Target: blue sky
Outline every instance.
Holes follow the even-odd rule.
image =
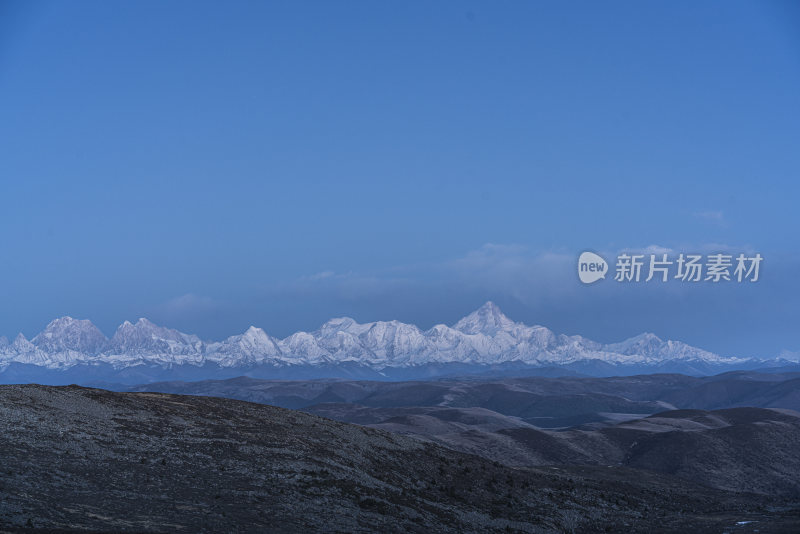
[[[178,2],[2,2],[0,17],[0,335],[34,334],[60,314],[90,319],[110,335],[118,323],[141,316],[212,339],[235,334],[253,323],[278,336],[316,327],[329,316],[350,315],[361,321],[398,318],[424,326],[453,321],[491,298],[514,319],[612,342],[646,330],[725,353],[773,355],[783,349],[800,350],[798,170],[800,161],[800,7],[790,2]],[[758,250],[765,258],[762,280],[751,286],[647,287],[579,286],[571,265],[583,249],[614,252],[655,245],[676,250]]]

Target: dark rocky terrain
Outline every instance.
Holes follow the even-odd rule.
[[[755,408],[746,405],[797,407],[800,396],[800,380],[794,375],[772,375],[756,373],[734,373],[701,379],[676,375],[657,375],[603,379],[518,379],[499,382],[473,382],[401,384],[380,388],[359,403],[321,403],[306,407],[307,411],[335,419],[421,437],[446,446],[518,466],[549,465],[621,465],[667,473],[720,489],[800,496],[800,413],[791,410]],[[577,426],[550,431],[538,427],[547,425],[548,416],[562,426],[571,422]],[[415,400],[424,406],[403,406]],[[657,412],[643,419],[640,413]],[[723,408],[706,411],[694,408]]]
[[[314,413],[345,421],[352,421],[389,431],[416,436],[461,451],[479,455],[514,466],[564,465],[609,465],[634,467],[673,475],[716,488],[800,497],[800,413],[787,410],[740,408],[712,411],[690,410],[673,410],[611,426],[579,428],[550,432],[480,408],[464,409],[427,407],[419,408],[368,409],[339,404],[323,404],[310,408]]]
[[[517,468],[413,438],[276,407],[218,398],[147,393],[115,393],[94,388],[31,386],[0,386],[0,523],[4,530],[76,531],[369,532],[594,532],[598,531],[795,532],[800,530],[800,514],[793,500],[773,494],[753,494],[712,489],[672,476],[629,467],[577,466]],[[704,417],[751,417],[754,426],[762,423],[762,414],[737,413],[728,415],[674,414],[660,418],[703,423]],[[657,446],[672,447],[669,443],[655,443],[640,454],[662,456]],[[774,412],[775,424],[790,425],[786,418],[795,416]],[[644,419],[639,425],[667,423]]]

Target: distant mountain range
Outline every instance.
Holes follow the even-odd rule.
[[[725,357],[676,341],[665,341],[648,332],[615,344],[603,344],[578,336],[556,334],[544,326],[530,326],[510,320],[490,301],[452,326],[440,324],[424,331],[412,324],[397,321],[361,323],[349,318],[330,319],[316,331],[295,333],[283,339],[274,338],[259,328],[251,327],[245,332],[217,342],[205,342],[196,336],[159,326],[143,318],[134,323],[124,322],[109,340],[92,322],[65,317],[54,320],[30,341],[20,333],[12,343],[0,337],[0,382],[93,383],[100,381],[139,383],[169,379],[195,380],[245,375],[266,378],[353,378],[398,379],[477,374],[546,374],[557,375],[580,374],[603,376],[661,372],[680,372],[699,376],[733,369],[782,368],[797,365],[796,361],[780,358],[768,360]]]

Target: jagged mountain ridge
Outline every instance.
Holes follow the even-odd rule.
[[[618,343],[605,345],[579,336],[556,334],[544,326],[530,326],[511,320],[491,301],[450,327],[439,323],[425,332],[414,325],[395,321],[380,321],[361,324],[350,318],[331,319],[314,332],[297,332],[283,339],[274,338],[259,328],[251,327],[245,332],[217,342],[204,342],[196,336],[159,326],[143,318],[134,323],[124,322],[109,340],[89,321],[64,317],[53,321],[39,334],[29,341],[20,333],[12,344],[0,345],[0,368],[16,363],[40,366],[50,369],[65,369],[80,364],[88,365],[107,364],[116,369],[142,365],[154,365],[162,367],[211,365],[223,368],[233,368],[260,365],[280,367],[291,366],[358,365],[377,370],[388,368],[407,368],[432,364],[461,364],[492,365],[514,363],[536,366],[560,366],[585,361],[596,361],[615,366],[657,365],[667,361],[698,362],[717,365],[735,365],[749,360],[722,356],[676,341],[664,341],[653,334],[643,334]]]

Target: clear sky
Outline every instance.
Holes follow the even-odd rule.
[[[395,318],[424,326],[452,322],[491,298],[514,319],[611,342],[646,331],[728,354],[772,356],[784,349],[800,351],[800,213],[800,5],[792,2],[388,2],[0,1],[0,334],[34,336],[54,316],[89,318],[109,336],[120,322],[142,316],[213,340],[240,332],[252,323],[277,336],[314,328],[330,316],[350,315],[361,321]],[[624,287],[607,280],[586,288],[578,283],[573,262],[584,248],[608,253],[651,246],[690,250],[759,251],[765,258],[762,280],[753,285]]]

